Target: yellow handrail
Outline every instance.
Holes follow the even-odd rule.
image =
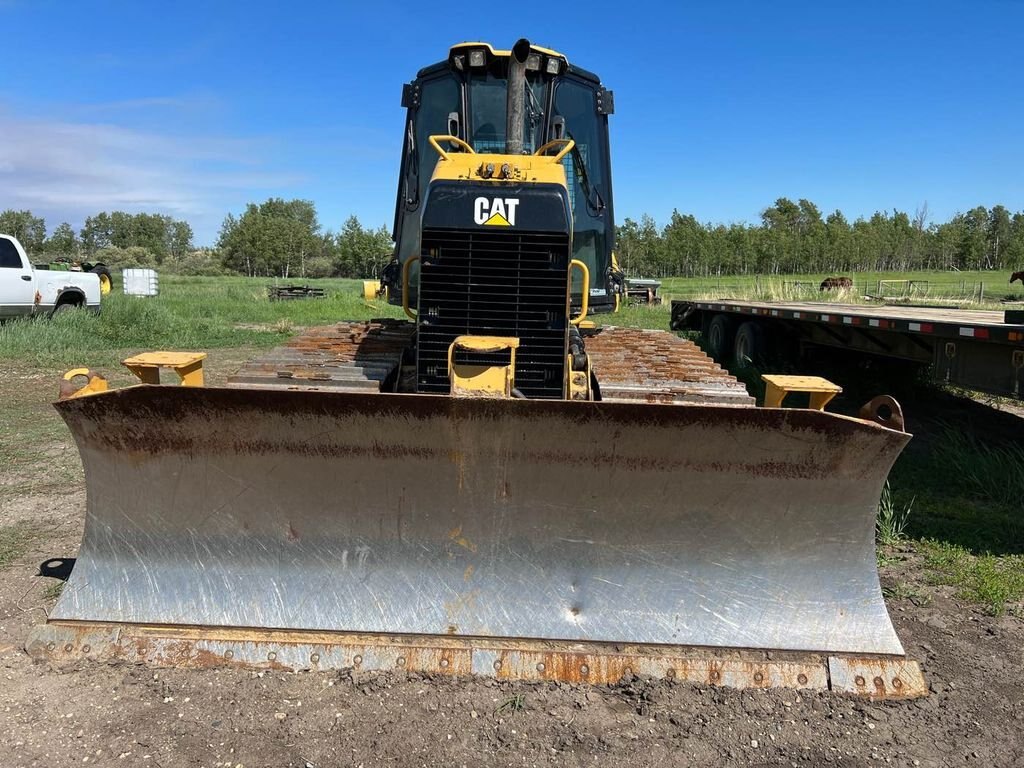
[[[418,320],[418,315],[412,312],[409,306],[409,274],[412,263],[420,260],[420,256],[415,255],[409,257],[403,265],[402,272],[402,304],[403,310],[407,316],[414,320]]]
[[[582,295],[581,314],[576,318],[570,320],[571,324],[578,326],[587,316],[589,307],[589,296],[590,274],[589,267],[583,262],[573,258],[570,263],[570,274],[573,267],[580,269],[583,274],[583,286]]]
[[[559,144],[564,144],[563,148],[555,155],[551,156],[553,161],[558,162],[575,146],[575,140],[567,138],[563,138],[550,141],[543,145],[534,152],[534,155],[540,156],[549,149]]]
[[[444,141],[454,143],[467,151],[471,154],[475,154],[475,150],[465,141],[455,136],[449,135],[431,135],[428,139],[430,144],[439,154],[443,160],[448,160],[450,155],[440,146],[439,142]]]

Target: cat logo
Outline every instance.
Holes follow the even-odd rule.
[[[491,226],[515,226],[516,210],[520,201],[515,198],[497,198],[489,199],[485,197],[476,197],[474,204],[474,219],[476,224]]]

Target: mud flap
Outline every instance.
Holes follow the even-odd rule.
[[[228,661],[243,646],[298,632],[307,657],[328,658],[331,648],[378,636],[381,646],[417,647],[432,636],[433,648],[509,651],[503,643],[523,641],[548,654],[559,644],[644,648],[629,658],[650,659],[682,647],[779,651],[900,657],[904,653],[883,603],[875,563],[874,520],[882,483],[910,436],[875,424],[822,412],[713,406],[458,399],[411,395],[136,387],[58,403],[83,457],[88,497],[85,534],[75,569],[49,619],[28,645],[40,657],[82,650],[81,633],[110,638],[126,633],[192,643],[181,660],[197,649],[197,632]]]

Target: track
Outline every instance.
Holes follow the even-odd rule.
[[[287,344],[245,364],[238,372],[228,378],[228,387],[245,388],[363,392],[382,391],[385,384],[394,380],[392,375],[401,364],[404,350],[409,347],[415,330],[414,325],[405,321],[390,319],[379,319],[371,321],[346,323],[312,328],[290,340]]]
[[[607,327],[585,338],[586,351],[590,354],[592,368],[598,380],[603,401],[619,402],[690,403],[713,403],[752,406],[754,402],[743,385],[706,355],[697,345],[666,331],[616,327]]]
[[[414,325],[402,320],[382,319],[365,322],[342,323],[311,329],[246,365],[227,380],[230,387],[361,392],[382,391],[386,386],[393,387],[405,350],[413,343]],[[755,404],[742,385],[693,344],[666,331],[607,327],[586,336],[585,342],[604,400],[616,402]]]

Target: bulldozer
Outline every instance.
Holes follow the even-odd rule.
[[[125,361],[142,384],[113,390],[90,370],[70,371],[56,406],[75,438],[86,474],[87,506],[83,541],[69,580],[46,623],[33,629],[26,650],[53,665],[95,659],[195,667],[388,670],[599,684],[637,675],[730,686],[832,689],[876,698],[921,696],[927,689],[917,663],[906,657],[882,600],[874,544],[875,513],[889,469],[909,440],[897,402],[883,396],[851,418],[824,410],[838,387],[813,378],[770,376],[771,407],[758,407],[744,386],[691,342],[667,331],[617,327],[589,319],[617,308],[624,282],[615,260],[608,122],[615,101],[598,77],[551,50],[520,39],[509,51],[478,43],[459,44],[403,88],[405,122],[394,231],[396,251],[375,294],[401,306],[406,317],[313,328],[238,370],[223,387],[202,387],[202,354],[151,353]],[[782,396],[810,392],[808,408],[782,408]],[[183,387],[159,383],[167,368],[178,371]]]

